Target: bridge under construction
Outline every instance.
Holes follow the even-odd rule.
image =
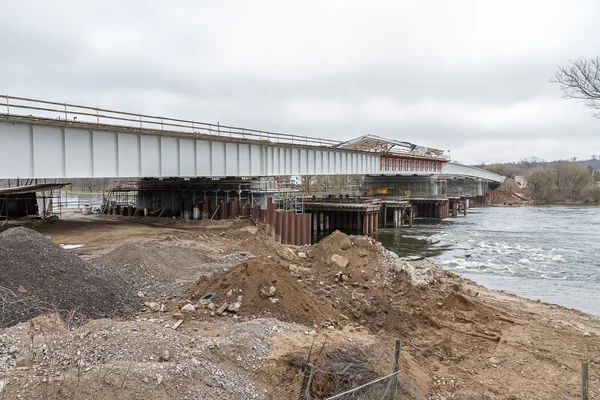
[[[504,177],[480,169],[454,163],[440,150],[372,135],[341,141],[119,111],[88,106],[11,96],[0,96],[0,147],[5,150],[0,162],[0,178],[31,182],[58,183],[77,178],[116,178],[120,183],[106,196],[103,212],[111,214],[165,216],[183,218],[227,218],[245,216],[264,221],[281,243],[307,244],[314,233],[340,229],[371,234],[381,228],[411,225],[414,218],[443,218],[465,213],[470,204],[486,205],[493,187],[503,181]],[[313,197],[282,184],[301,176],[305,179],[324,175],[359,177],[351,193]]]

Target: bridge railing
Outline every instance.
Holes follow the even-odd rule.
[[[119,111],[96,107],[4,95],[0,95],[0,114],[4,113],[8,115],[48,118],[83,123],[123,126],[160,131],[168,131],[217,136],[227,138],[258,140],[276,143],[284,143],[301,145],[331,147],[341,143],[335,140],[245,128],[188,120]]]

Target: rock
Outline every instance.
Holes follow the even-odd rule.
[[[345,238],[341,243],[340,246],[341,250],[346,250],[350,248],[351,248],[352,244],[349,238]]]
[[[193,312],[197,309],[191,304],[185,304],[181,309],[181,311],[189,312]]]
[[[342,268],[344,268],[348,265],[349,261],[349,260],[337,254],[335,254],[331,257],[331,261],[332,261],[337,265]]]
[[[302,259],[306,259],[308,258],[306,253],[304,252],[299,252],[298,255],[298,257]]]
[[[145,302],[144,305],[148,307],[152,311],[157,312],[161,310],[161,304],[160,304],[156,302]]]
[[[403,271],[408,275],[410,279],[413,286],[427,286],[435,282],[434,272],[432,268],[426,267],[417,267],[407,262],[396,260],[394,267],[394,271],[398,273]]]
[[[345,282],[349,280],[349,276],[345,274],[341,274],[340,279],[343,282]]]
[[[288,248],[285,248],[284,254],[286,259],[291,260],[295,258],[295,253],[292,249]]]
[[[267,298],[275,296],[275,295],[277,291],[276,287],[271,285],[270,287],[264,287],[260,289],[260,293],[262,297],[266,297]]]
[[[203,299],[199,301],[198,302],[195,307],[198,308],[210,308],[211,304],[213,307],[211,308],[214,308],[214,305],[212,301],[207,299]]]
[[[233,290],[231,289],[226,293],[226,297],[231,297],[233,294]]]
[[[275,304],[279,302],[279,299],[277,298],[272,297],[268,299],[272,302],[271,303]]]
[[[583,335],[583,337],[591,337],[592,335],[592,333],[588,332],[584,332]]]
[[[227,311],[234,313],[236,313],[240,310],[241,306],[241,303],[237,302],[236,303],[232,303],[227,306]]]
[[[499,364],[500,362],[500,360],[495,357],[491,357],[487,360],[492,364]]]
[[[157,385],[159,385],[163,382],[163,378],[164,379],[162,375],[158,374],[156,377],[157,383]]]
[[[139,298],[144,298],[145,296],[143,292],[141,291],[139,291],[138,290],[137,295]]]
[[[386,256],[390,259],[395,260],[399,258],[398,254],[397,254],[394,252],[387,250],[386,251]]]
[[[169,361],[170,357],[169,351],[167,349],[164,354],[165,355],[160,356],[158,359],[159,362],[165,362]]]
[[[222,305],[215,311],[216,315],[220,315],[228,308],[229,304],[230,303],[225,303]]]
[[[24,294],[28,292],[22,285],[20,285],[17,290],[19,293]]]

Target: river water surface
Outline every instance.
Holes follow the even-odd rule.
[[[471,208],[467,217],[462,216],[447,219],[441,222],[433,220],[416,220],[414,227],[395,230],[380,230],[378,237],[385,247],[406,259],[427,258],[450,270],[492,289],[502,289],[524,297],[562,305],[600,316],[600,208],[577,206],[550,206],[544,207],[530,206],[526,207],[507,207]]]

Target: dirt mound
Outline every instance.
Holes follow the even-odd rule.
[[[290,254],[287,250],[286,246],[279,243],[272,239],[267,233],[265,227],[257,227],[250,224],[239,229],[225,232],[222,236],[229,241],[223,248],[225,253],[244,251],[249,252],[257,256],[270,256],[277,259],[286,260],[290,260]]]
[[[119,316],[131,312],[137,302],[130,289],[120,278],[111,276],[80,259],[40,234],[27,228],[20,227],[6,230],[0,234],[0,284],[5,295],[0,298],[2,312],[0,323],[6,327],[47,312],[53,308],[64,315],[73,309],[84,318],[97,318],[107,316]]]
[[[306,252],[314,265],[319,267],[319,271],[324,272],[332,270],[340,271],[340,266],[331,259],[336,254],[349,261],[345,269],[364,271],[361,274],[370,278],[383,260],[383,249],[379,243],[372,239],[366,236],[350,236],[337,230],[317,244],[306,248]]]
[[[202,275],[213,271],[215,267],[204,253],[193,248],[165,245],[151,241],[139,241],[124,244],[94,261],[100,268],[120,277],[137,291],[139,290],[147,296],[154,297],[167,296],[175,292],[180,283],[194,281]]]
[[[318,324],[327,319],[332,314],[331,307],[325,302],[303,287],[291,274],[287,267],[271,259],[263,258],[254,258],[229,271],[210,277],[201,277],[196,284],[191,286],[181,298],[178,304],[182,304],[189,300],[195,302],[206,293],[216,293],[215,304],[218,306],[226,302],[231,303],[237,302],[238,296],[242,297],[241,306],[237,314],[249,316],[272,316],[284,321],[295,322],[310,326]]]

